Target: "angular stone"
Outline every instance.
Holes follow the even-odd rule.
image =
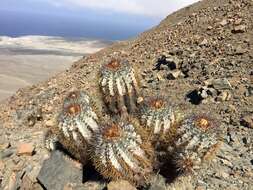
[[[32,181],[26,174],[22,179],[21,185],[20,186],[20,190],[43,190],[43,186],[42,188],[41,185],[36,182],[34,184]]]
[[[232,89],[232,87],[229,81],[225,78],[222,78],[218,79],[214,79],[212,82],[213,87],[217,90],[219,90]]]
[[[232,31],[234,33],[244,33],[246,30],[246,25],[238,25],[237,27],[236,25]]]
[[[8,149],[0,151],[0,160],[3,159],[7,158],[13,155],[15,151],[12,149]]]
[[[59,151],[54,151],[53,153],[52,151],[50,158],[44,161],[43,165],[41,169],[37,178],[40,183],[47,189],[62,190],[66,184],[71,183],[75,183],[79,184],[82,183],[83,173],[82,166],[76,162],[72,160]]]
[[[27,155],[32,156],[34,152],[34,148],[35,149],[33,144],[31,143],[22,143],[18,145],[17,151],[17,155]]]
[[[123,180],[119,180],[117,181],[112,181],[107,185],[107,189],[110,190],[138,190],[127,181]]]
[[[9,142],[4,142],[6,143],[0,144],[0,149],[6,149],[10,147],[11,146]]]
[[[225,19],[221,21],[220,24],[222,26],[224,26],[228,24],[228,21]]]
[[[48,120],[45,122],[45,126],[48,127],[53,127],[55,124],[56,123],[52,120]]]
[[[69,183],[65,185],[63,190],[103,190],[105,188],[105,184],[103,184],[99,182],[93,181],[95,182],[87,182],[83,184],[77,184]]]
[[[202,46],[204,46],[208,44],[208,40],[207,39],[203,39],[203,41],[201,41],[199,45]]]
[[[166,181],[164,177],[160,175],[157,175],[156,177],[155,175],[151,182],[151,184],[149,188],[149,190],[166,190]]]
[[[177,71],[173,71],[168,74],[167,79],[172,80],[179,78],[180,76],[184,76],[184,74],[179,70],[175,70]]]
[[[241,121],[242,125],[246,127],[253,128],[253,114],[248,114],[250,115],[245,115],[242,119]]]

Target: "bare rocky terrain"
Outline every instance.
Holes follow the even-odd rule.
[[[128,60],[135,67],[141,83],[140,89],[143,94],[166,94],[172,103],[179,106],[185,113],[198,112],[205,112],[217,118],[222,135],[223,146],[210,164],[202,167],[200,171],[189,176],[179,176],[170,180],[173,172],[169,169],[165,171],[161,171],[146,189],[186,189],[209,190],[225,189],[234,190],[253,190],[253,35],[253,0],[204,0],[185,8],[169,16],[158,26],[130,41],[120,42],[113,45],[74,63],[71,68],[42,83],[19,90],[10,98],[1,103],[0,110],[0,185],[1,189],[45,189],[45,185],[52,185],[50,179],[55,177],[59,183],[63,183],[64,189],[136,189],[125,181],[107,182],[101,179],[94,178],[90,168],[82,168],[79,163],[67,158],[59,152],[54,153],[46,165],[42,164],[50,155],[43,146],[43,135],[47,129],[54,125],[53,119],[58,115],[63,99],[70,90],[74,88],[86,90],[95,100],[99,111],[105,113],[98,87],[98,74],[102,61],[117,54]],[[62,176],[58,179],[56,173],[57,160],[61,165]],[[72,173],[68,173],[64,168],[70,172],[72,168]],[[65,179],[70,179],[67,183]]]

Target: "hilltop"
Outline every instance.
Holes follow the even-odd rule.
[[[15,170],[17,179],[18,173],[28,166],[32,169],[25,172],[36,185],[36,175],[46,154],[42,144],[43,132],[52,125],[52,120],[58,112],[61,107],[63,99],[71,89],[82,89],[88,92],[96,101],[99,111],[103,111],[103,108],[98,85],[98,75],[100,67],[104,60],[116,55],[126,59],[136,68],[141,84],[140,88],[143,94],[165,94],[173,104],[179,105],[187,113],[205,111],[219,120],[219,125],[224,134],[223,138],[224,146],[211,165],[204,168],[194,176],[183,178],[183,182],[188,184],[189,189],[250,189],[253,180],[253,82],[253,0],[204,0],[169,15],[159,25],[131,40],[116,43],[109,47],[73,63],[72,67],[44,82],[19,90],[9,99],[2,101],[0,108],[0,144],[9,146],[0,146],[2,152],[10,150],[12,154],[0,161],[0,180],[3,175],[2,185],[10,184],[9,178]],[[36,155],[29,157],[16,156],[15,151],[20,142],[32,143],[35,147]],[[162,184],[154,181],[154,189]],[[182,185],[179,180],[179,189],[183,189]],[[18,170],[14,169],[19,166]]]

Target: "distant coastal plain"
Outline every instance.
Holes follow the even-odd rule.
[[[46,79],[53,75],[70,67],[73,62],[86,55],[96,52],[112,43],[113,42],[92,39],[78,38],[69,38],[45,36],[25,36],[13,38],[14,37],[0,36],[0,101],[10,96],[20,88],[37,83]]]

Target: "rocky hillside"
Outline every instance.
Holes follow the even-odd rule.
[[[136,70],[141,84],[140,89],[143,94],[166,94],[170,102],[178,106],[187,113],[196,112],[206,112],[216,118],[223,133],[223,146],[211,165],[202,168],[200,172],[190,176],[179,177],[171,183],[166,183],[166,175],[162,173],[149,189],[171,189],[175,188],[182,189],[186,186],[190,189],[252,189],[253,181],[253,51],[253,0],[204,0],[172,14],[162,21],[160,25],[142,34],[133,40],[117,43],[85,58],[73,64],[70,69],[53,77],[47,81],[18,91],[15,95],[0,104],[0,187],[11,188],[30,186],[42,189],[42,185],[37,182],[37,176],[43,162],[48,154],[42,144],[43,132],[53,125],[53,118],[57,115],[62,104],[63,99],[71,89],[82,89],[88,92],[96,101],[97,106],[100,112],[104,113],[104,107],[101,100],[98,84],[98,72],[104,60],[116,55],[128,60]],[[88,182],[67,188],[77,189],[83,187],[96,189],[102,189],[107,185],[99,181],[88,181]],[[28,149],[28,155],[21,152],[24,147]],[[107,188],[112,190],[114,185],[110,183]]]

